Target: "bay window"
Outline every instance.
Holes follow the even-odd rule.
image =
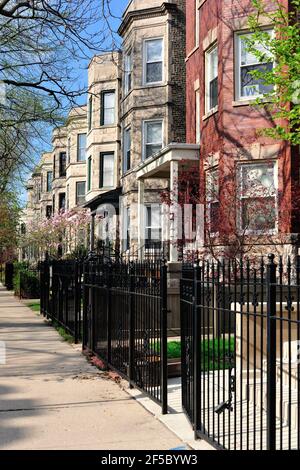
[[[76,182],[76,205],[80,205],[84,204],[85,200],[85,182],[83,181],[81,182]]]
[[[59,157],[59,177],[65,177],[66,175],[66,152],[60,152]]]
[[[131,51],[127,53],[126,52],[124,59],[124,91],[125,95],[128,94],[132,87],[132,53]]]
[[[52,171],[48,171],[47,173],[46,190],[48,192],[50,192],[52,189],[52,185],[53,175]]]
[[[159,83],[163,81],[163,38],[156,39],[146,40],[144,44],[144,80],[146,84]]]
[[[236,59],[235,63],[236,75],[236,100],[242,100],[254,98],[261,96],[272,91],[272,85],[265,85],[262,77],[254,77],[253,72],[258,71],[259,73],[270,72],[273,68],[273,63],[270,59],[270,53],[266,50],[265,50],[263,45],[257,43],[256,48],[258,52],[263,54],[265,57],[261,62],[256,55],[249,51],[249,46],[248,41],[253,33],[241,33],[236,35]],[[272,30],[266,30],[268,34],[272,35]]]
[[[88,159],[87,176],[87,191],[90,191],[91,189],[91,180],[92,174],[91,176],[92,170],[92,158],[91,155]]]

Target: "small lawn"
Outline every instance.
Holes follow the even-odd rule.
[[[206,339],[202,341],[200,345],[201,351],[201,370],[205,371],[210,370],[228,369],[230,365],[228,358],[229,354],[234,356],[235,346],[235,342],[233,337],[229,339],[218,338],[220,339]],[[169,341],[168,344],[168,359],[173,359],[181,357],[181,341]],[[160,348],[159,343],[154,346],[155,351],[159,352]]]
[[[31,303],[27,304],[28,307],[35,312],[39,312],[40,314],[40,302],[34,302],[36,303]]]

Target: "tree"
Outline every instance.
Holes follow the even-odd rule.
[[[18,202],[12,192],[7,192],[2,194],[0,200],[0,262],[4,261],[14,254],[17,246],[18,236],[18,228],[20,209]]]
[[[26,227],[26,232],[20,240],[20,246],[23,248],[30,247],[37,255],[43,255],[46,251],[53,257],[57,257],[60,248],[64,247],[65,252],[71,249],[75,250],[84,244],[84,237],[91,220],[90,210],[80,210],[62,211],[47,219],[40,220],[40,218],[33,219]]]
[[[36,144],[38,139],[45,143],[45,126],[55,126],[63,124],[66,110],[77,104],[77,100],[86,92],[85,84],[81,84],[80,75],[90,57],[103,51],[116,49],[117,45],[115,34],[110,23],[113,16],[110,7],[110,0],[71,0],[26,0],[22,1],[8,0],[0,0],[0,172],[0,190],[7,186],[12,179],[16,177],[22,165],[33,167],[37,151]],[[6,144],[14,141],[13,147]]]
[[[261,0],[252,0],[255,12],[249,16],[249,27],[254,34],[247,39],[247,48],[261,63],[274,65],[270,67],[265,67],[251,72],[253,76],[264,84],[269,91],[256,100],[256,105],[263,106],[269,113],[274,125],[270,128],[260,130],[263,134],[276,139],[282,139],[289,142],[293,145],[300,145],[300,71],[299,67],[300,61],[300,0],[293,0],[286,2],[279,0],[272,0],[268,2]],[[265,23],[273,25],[274,34],[270,35],[262,26],[262,17]]]

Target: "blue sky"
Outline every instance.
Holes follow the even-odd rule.
[[[111,0],[110,3],[111,12],[114,17],[110,19],[110,27],[116,32],[120,23],[122,14],[129,2],[129,0]],[[82,61],[74,60],[74,67],[76,67],[77,80],[74,86],[79,89],[85,88],[87,84],[87,66],[94,53],[91,52],[89,57]],[[37,148],[36,163],[38,163],[40,153],[51,150],[51,138],[52,128],[46,128],[42,140],[37,141],[35,147]],[[20,195],[20,201],[23,205],[26,201],[26,193],[25,188],[21,188]],[[78,99],[78,104],[84,104],[86,101],[86,96],[84,95]],[[110,36],[107,39],[107,44],[103,44],[103,48],[110,48]],[[90,33],[96,32],[97,25],[94,25],[89,32]],[[99,4],[100,0],[94,0],[95,4]],[[26,178],[30,177],[30,172],[27,173]],[[121,37],[119,40],[121,46]]]

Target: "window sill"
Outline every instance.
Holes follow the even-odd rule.
[[[194,53],[199,49],[199,45],[196,45],[188,54],[185,59],[186,63]]]
[[[207,119],[218,112],[218,106],[217,106],[213,108],[205,114],[202,118],[203,121]]]
[[[117,124],[115,123],[113,124],[106,124],[100,125],[99,129],[101,130],[102,129],[109,128],[113,128],[117,127]]]

